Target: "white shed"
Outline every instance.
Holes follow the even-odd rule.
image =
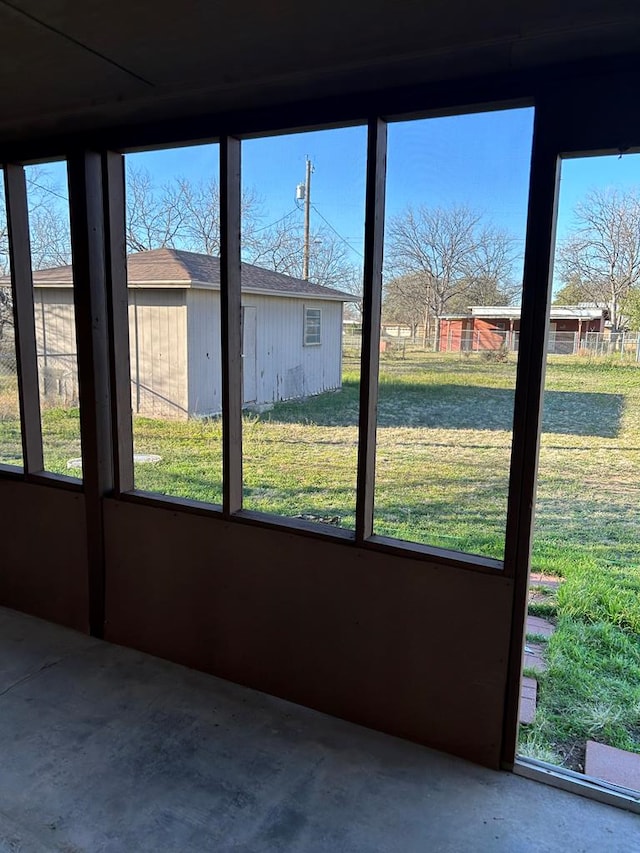
[[[129,255],[128,263],[130,350],[133,412],[155,417],[179,418],[217,414],[221,411],[220,296],[220,267],[219,258],[174,249],[165,248]],[[243,375],[243,401],[249,407],[318,394],[341,387],[342,320],[343,304],[355,298],[343,292],[244,263],[242,269]],[[34,272],[37,340],[42,374],[68,397],[73,396],[75,377],[68,372],[74,362],[75,342],[71,293],[72,269],[68,266]]]

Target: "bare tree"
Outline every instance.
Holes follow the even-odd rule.
[[[512,238],[502,230],[483,224],[481,214],[464,205],[455,205],[447,208],[408,207],[405,212],[391,220],[387,235],[386,264],[394,283],[391,289],[387,288],[386,304],[389,310],[395,293],[414,317],[419,305],[425,330],[425,341],[431,321],[436,323],[435,347],[439,342],[439,318],[448,312],[465,310],[468,305],[512,301],[514,290],[511,280],[514,257]]]
[[[634,189],[622,192],[612,188],[590,190],[584,200],[574,208],[574,228],[558,251],[558,266],[561,280],[566,288],[570,283],[574,290],[599,306],[608,308],[613,331],[618,331],[622,324],[621,308],[632,290],[640,284],[640,193]]]
[[[130,251],[142,251],[164,247],[177,248],[217,256],[220,252],[220,194],[218,181],[214,179],[193,182],[184,177],[176,177],[161,186],[156,186],[150,173],[144,169],[130,168],[127,173],[127,245]],[[243,243],[250,248],[254,248],[256,241],[255,233],[260,219],[260,202],[253,190],[242,192],[242,219]]]
[[[160,188],[156,187],[150,174],[147,170],[134,168],[127,171],[127,213],[126,238],[128,248],[132,251],[142,251],[166,247],[174,247],[180,243],[186,215],[184,195],[180,181],[171,182]]]
[[[146,170],[133,168],[127,172],[127,245],[130,251],[142,251],[163,247],[179,248],[216,256],[220,254],[220,195],[218,182],[214,179],[196,182],[180,176],[158,187]],[[242,254],[245,261],[293,276],[302,277],[303,234],[301,221],[297,221],[295,209],[276,223],[262,226],[261,200],[253,189],[243,191],[241,202],[242,228]],[[311,235],[310,278],[317,283],[337,287],[352,276],[348,250],[344,244],[327,229],[320,229]]]
[[[278,222],[259,230],[253,242],[249,244],[243,235],[243,257],[250,263],[293,276],[302,276],[303,245],[302,234],[298,226],[287,217]]]
[[[469,259],[468,268],[468,287],[462,294],[463,300],[458,300],[459,304],[455,306],[455,310],[464,310],[470,305],[511,305],[520,292],[520,284],[513,281],[512,275],[515,258],[513,238],[505,231],[492,226],[483,226],[477,236],[476,250]]]
[[[419,274],[410,273],[393,279],[385,284],[382,313],[384,321],[398,324],[407,325],[411,328],[411,334],[414,341],[419,326],[423,324],[423,343],[425,347],[431,331],[429,325],[429,315],[425,313],[426,300],[427,295],[424,288],[425,278]]]
[[[303,226],[291,217],[286,217],[278,223],[255,234],[252,241],[248,243],[243,239],[244,254],[246,261],[298,278],[303,277]],[[357,277],[347,245],[327,228],[322,228],[310,233],[309,278],[313,282],[330,287],[338,288],[349,287],[348,292],[359,293],[353,279]]]
[[[594,301],[590,297],[588,290],[583,286],[581,282],[572,277],[571,280],[565,282],[556,292],[553,301],[553,305],[576,305],[582,302]]]
[[[362,322],[363,314],[363,270],[360,265],[352,264],[348,264],[344,267],[340,280],[336,283],[336,287],[345,293],[349,294],[354,298],[346,304],[345,309],[345,315],[352,319]]]
[[[70,233],[65,188],[58,185],[45,168],[38,166],[29,166],[26,173],[32,268],[36,270],[69,264],[71,260]],[[0,185],[0,275],[7,277],[10,270],[9,246],[4,187]],[[7,330],[13,327],[13,307],[10,283],[6,279],[0,285],[0,342],[5,335]]]

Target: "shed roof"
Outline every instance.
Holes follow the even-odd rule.
[[[606,309],[594,306],[588,307],[573,305],[558,306],[552,305],[550,311],[550,315],[551,319],[601,319]],[[520,307],[494,306],[471,306],[469,310],[473,316],[478,317],[501,318],[519,318],[521,311]]]
[[[170,248],[161,248],[130,254],[127,259],[128,287],[143,288],[181,288],[220,289],[220,261],[218,257]],[[250,264],[241,263],[242,285],[243,292],[298,298],[331,300],[344,302],[357,300],[354,295]],[[33,272],[34,285],[42,287],[72,285],[72,267],[68,265]]]
[[[440,319],[468,319],[474,317],[492,319],[520,319],[521,310],[520,306],[470,306],[468,314],[458,314],[442,315]],[[550,306],[550,320],[565,319],[573,319],[592,320],[601,319],[606,313],[606,308],[591,306],[575,305],[569,306]]]

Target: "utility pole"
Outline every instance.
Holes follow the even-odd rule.
[[[310,232],[310,209],[312,162],[307,156],[306,163],[305,191],[304,200],[304,237],[303,260],[303,272],[302,277],[305,281],[309,279]]]

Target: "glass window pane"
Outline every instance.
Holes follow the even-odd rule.
[[[29,216],[34,293],[34,305],[44,459],[45,470],[74,477],[82,477],[74,296],[74,281],[71,256],[67,170],[66,162],[56,162],[25,167]]]
[[[617,775],[634,756],[615,753],[616,761],[598,760],[597,752],[606,759],[609,747],[628,753],[640,753],[638,714],[640,707],[640,154],[562,160],[552,304],[550,313],[536,507],[530,579],[526,668],[536,655],[542,672],[534,673],[539,681],[535,716],[522,726],[519,747],[521,753],[626,786],[630,778]]]
[[[354,127],[243,141],[243,207],[245,216],[242,237],[243,369],[243,462],[244,508],[349,528],[354,528],[360,371],[359,367],[366,154],[366,127]]]
[[[4,194],[4,176],[0,169],[0,464],[22,467],[23,463],[15,347],[13,307],[10,274],[10,266],[5,199]]]
[[[222,502],[220,296],[219,231],[219,148],[217,144],[126,154],[127,226],[130,354],[134,449],[134,480],[136,489],[217,504]]]
[[[374,533],[495,558],[503,558],[520,309],[520,297],[528,192],[533,110],[523,109],[389,124],[383,304],[380,355]]]

